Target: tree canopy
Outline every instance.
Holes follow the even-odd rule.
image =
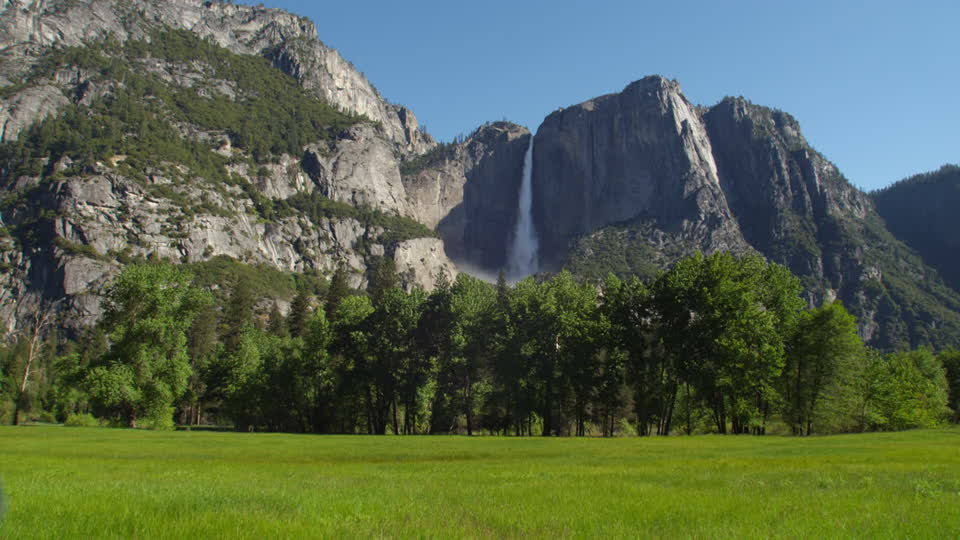
[[[110,414],[122,416],[134,428],[140,420],[171,425],[174,403],[185,392],[191,371],[188,354],[186,334],[195,316],[210,300],[209,295],[190,285],[191,276],[183,270],[167,265],[134,265],[126,268],[115,280],[106,293],[104,327],[111,342],[108,351],[91,366],[85,381],[91,398]]]
[[[527,278],[510,287],[503,278],[495,286],[461,273],[454,280],[439,275],[433,292],[403,289],[389,258],[380,260],[368,277],[367,292],[349,290],[343,270],[334,274],[321,305],[312,310],[303,288],[285,315],[277,303],[266,303],[239,279],[214,304],[182,268],[153,264],[129,266],[108,288],[104,321],[81,341],[68,346],[56,362],[41,362],[35,385],[26,392],[27,410],[47,409],[60,416],[90,412],[110,421],[140,426],[171,426],[172,422],[228,424],[237,429],[325,433],[479,433],[558,436],[697,433],[824,433],[934,426],[957,414],[958,353],[921,350],[884,354],[868,350],[857,334],[855,321],[838,301],[809,310],[801,296],[800,282],[782,267],[757,257],[718,253],[689,257],[650,281],[609,275],[601,284],[565,273]],[[22,361],[2,360],[5,375]]]

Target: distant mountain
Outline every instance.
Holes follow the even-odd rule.
[[[960,290],[960,204],[960,165],[946,165],[937,171],[913,176],[870,194],[878,212],[883,218],[888,229],[900,240],[916,251],[926,263],[939,271],[946,282],[955,289]]]
[[[742,98],[727,98],[709,109],[690,104],[677,83],[654,75],[628,85],[621,93],[603,96],[549,114],[535,134],[533,160],[534,220],[539,236],[541,266],[549,271],[565,267],[577,273],[598,278],[609,272],[650,276],[693,251],[754,251],[785,265],[802,278],[811,305],[838,298],[858,317],[862,336],[873,345],[885,348],[955,345],[960,342],[960,295],[912,250],[887,230],[870,197],[850,184],[837,168],[807,143],[796,120],[787,113],[755,105]],[[518,136],[509,151],[492,152],[508,165],[491,165],[487,168],[513,172],[512,179],[475,183],[486,202],[480,206],[473,201],[481,195],[464,193],[467,230],[482,228],[483,235],[463,236],[462,254],[472,264],[494,271],[503,266],[516,217],[516,201],[526,140]]]

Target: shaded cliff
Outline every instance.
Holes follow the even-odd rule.
[[[641,220],[649,221],[657,231],[668,236],[681,236],[693,250],[741,249],[743,245],[735,223],[724,199],[706,130],[695,107],[682,95],[678,84],[659,77],[649,77],[629,85],[622,93],[605,96],[552,113],[538,129],[534,146],[534,218],[540,238],[542,265],[553,269],[564,259],[573,239],[606,225]]]
[[[451,258],[468,267],[494,273],[506,264],[506,251],[515,227],[518,197],[524,158],[530,134],[526,128],[506,122],[494,122],[480,127],[464,140],[441,146],[405,166],[404,183],[407,192],[415,195],[420,214],[430,214],[420,220],[429,225],[436,225]]]
[[[916,251],[926,263],[938,270],[947,282],[955,289],[960,289],[960,236],[956,233],[960,228],[960,166],[948,165],[936,171],[907,178],[888,187],[870,194],[878,212],[883,218],[888,229],[899,239]]]
[[[838,298],[857,316],[862,336],[871,343],[884,348],[957,344],[960,337],[960,294],[943,283],[938,274],[886,229],[868,196],[848,183],[836,167],[806,143],[798,123],[787,113],[755,105],[743,99],[727,98],[711,108],[695,108],[683,95],[676,82],[650,76],[626,87],[622,93],[604,96],[550,114],[536,134],[534,163],[535,218],[540,236],[543,261],[549,268],[563,265],[579,273],[599,277],[609,271],[648,277],[694,250],[756,251],[786,266],[802,279],[811,305]]]
[[[798,122],[787,113],[755,105],[741,98],[728,98],[708,110],[704,116],[713,146],[724,193],[745,237],[751,246],[772,260],[785,265],[802,278],[813,305],[838,297],[858,318],[862,335],[871,343],[887,348],[954,343],[958,336],[960,296],[944,284],[936,271],[923,263],[910,248],[891,235],[866,194],[851,185],[834,165],[811,147],[803,137]]]

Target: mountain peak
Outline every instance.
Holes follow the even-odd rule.
[[[54,46],[82,46],[86,43],[112,39],[122,43],[128,40],[149,40],[157,28],[171,28],[189,31],[237,54],[264,56],[280,70],[297,79],[303,87],[342,110],[364,116],[379,124],[402,152],[422,153],[434,145],[433,140],[419,129],[412,111],[386,101],[364,75],[332,49],[325,46],[318,37],[315,25],[310,20],[279,9],[214,1],[188,0],[150,0],[131,2],[100,0],[6,0],[0,7],[0,47],[5,57],[0,63],[0,83],[26,79],[30,67],[47,48]]]

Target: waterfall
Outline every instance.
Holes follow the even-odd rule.
[[[519,280],[538,271],[538,241],[532,218],[532,162],[534,137],[531,132],[529,144],[525,155],[520,192],[518,200],[518,207],[517,220],[512,243],[508,251],[506,275],[510,280]]]

